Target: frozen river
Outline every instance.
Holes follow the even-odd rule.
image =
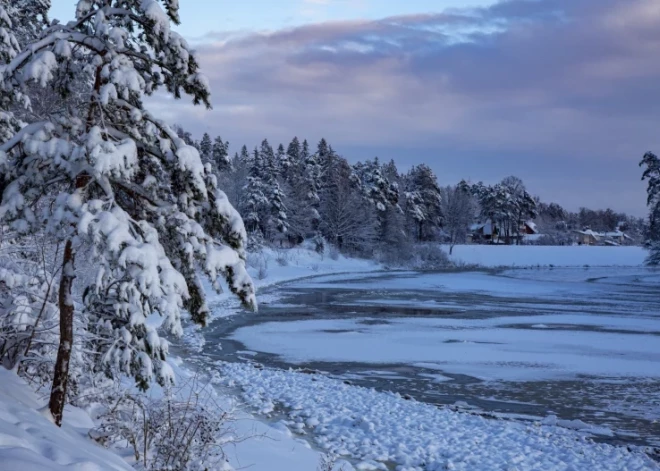
[[[592,430],[601,441],[660,446],[660,427],[656,422],[660,413],[660,272],[637,268],[583,269],[535,269],[494,272],[422,273],[408,272],[323,276],[282,285],[269,291],[270,303],[262,303],[259,314],[236,316],[213,323],[207,333],[205,351],[211,358],[230,362],[249,361],[279,368],[305,368],[356,384],[399,393],[427,403],[449,406],[483,415],[509,419],[553,421],[555,415],[567,427]]]

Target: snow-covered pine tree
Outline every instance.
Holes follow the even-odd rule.
[[[282,179],[286,181],[289,177],[289,174],[291,170],[292,163],[282,144],[279,144],[276,155],[276,160],[278,169],[278,173]]]
[[[368,254],[373,248],[373,243],[376,237],[376,226],[377,222],[371,204],[366,201],[360,189],[352,178],[352,168],[344,158],[336,157],[328,162],[328,172],[321,196],[320,209],[320,229],[324,238],[334,244],[339,248],[362,254]]]
[[[642,180],[648,180],[647,191],[647,205],[649,209],[648,224],[649,222],[645,245],[649,251],[646,261],[647,265],[656,266],[660,265],[660,159],[652,152],[647,152],[643,157],[639,165],[647,167],[643,171]]]
[[[318,220],[318,212],[316,208],[318,200],[310,197],[310,190],[312,186],[309,181],[307,169],[308,147],[307,153],[303,159],[303,150],[297,137],[294,137],[288,146],[285,158],[287,162],[280,167],[286,168],[288,163],[288,170],[282,175],[281,182],[286,210],[288,224],[287,237],[291,243],[300,243],[311,233],[313,223]]]
[[[212,156],[215,167],[218,172],[228,172],[231,168],[231,162],[229,158],[229,141],[224,142],[220,136],[217,136],[213,143],[212,152]],[[247,153],[247,148],[245,148],[245,152]]]
[[[267,139],[264,139],[261,144],[259,155],[261,160],[262,174],[262,178],[265,183],[270,185],[278,176],[278,172],[277,159],[274,151]]]
[[[305,139],[304,138],[300,154],[300,160],[305,161],[310,155],[309,142]]]
[[[507,234],[507,243],[511,243],[514,238],[517,244],[521,244],[521,228],[525,221],[536,218],[537,214],[535,200],[527,191],[523,182],[520,178],[513,176],[509,176],[502,180],[501,185],[508,196],[508,207],[507,212],[510,216],[510,220],[507,224],[510,234]]]
[[[405,216],[402,207],[404,203],[404,199],[400,192],[401,184],[401,177],[394,161],[390,160],[391,161],[382,166],[382,174],[387,181],[389,186],[388,190],[393,196],[392,200],[396,199],[396,204],[387,206],[385,213],[381,217],[381,241],[390,246],[403,248],[410,245],[410,241],[406,232]]]
[[[290,143],[287,148],[287,154],[289,162],[291,166],[295,167],[300,164],[301,158],[301,146],[299,141],[297,137],[294,137]]]
[[[436,231],[440,226],[442,222],[441,193],[434,173],[426,164],[421,164],[412,168],[405,177],[405,187],[407,207],[406,213],[413,220],[417,227],[417,240],[424,241],[432,240]]]
[[[183,128],[181,125],[174,125],[172,128],[176,134],[186,145],[192,146],[196,145],[194,139],[191,133]]]
[[[211,163],[212,156],[213,146],[209,133],[204,133],[201,140],[199,144],[199,153],[203,163]]]
[[[15,12],[11,9],[8,1],[4,0],[0,4],[0,68],[4,67],[20,53],[21,47],[15,33],[14,35],[15,25],[11,18],[16,18]],[[16,132],[20,129],[21,124],[10,110],[14,106],[21,103],[24,99],[18,90],[11,89],[0,95],[0,144],[3,144],[12,138]],[[0,190],[4,191],[6,184],[6,175],[2,174],[0,177]]]
[[[317,164],[323,169],[331,165],[330,161],[334,153],[325,138],[322,138],[317,145],[316,158]]]
[[[247,178],[249,174],[249,154],[245,145],[239,154],[237,151],[232,159],[229,167],[218,175],[222,187],[226,193],[232,205],[241,211],[245,206],[245,196],[244,189],[247,183]]]
[[[269,194],[269,188],[265,180],[265,175],[267,171],[261,154],[256,147],[249,162],[247,183],[244,189],[245,197],[245,205],[242,209],[246,226],[253,239],[260,240],[265,236],[269,202],[268,198]]]
[[[385,176],[381,164],[377,158],[363,162],[359,162],[353,166],[353,174],[368,201],[372,203],[377,211],[382,213],[386,211],[388,206],[395,206],[398,202],[398,189],[396,185],[391,184]]]
[[[321,166],[319,162],[317,154],[310,154],[308,141],[304,139],[301,154],[301,161],[303,165],[303,179],[306,192],[306,197],[312,208],[312,229],[316,230],[320,222],[320,217],[318,211],[320,203],[320,192],[322,184],[322,173]]]
[[[48,15],[51,5],[51,0],[2,0],[0,4],[12,22],[12,32],[15,36],[19,44],[26,44],[36,39],[44,28],[48,26]]]
[[[203,272],[216,284],[221,277],[246,306],[256,308],[253,284],[244,267],[246,235],[242,220],[216,185],[216,177],[202,163],[197,151],[143,107],[143,98],[162,88],[178,99],[184,94],[192,97],[193,102],[210,107],[208,83],[198,70],[197,60],[185,41],[170,26],[179,23],[178,0],[151,1],[147,0],[123,0],[115,6],[104,0],[79,0],[74,21],[52,25],[41,38],[0,67],[0,90],[4,101],[18,100],[30,84],[36,83],[66,97],[68,90],[65,71],[74,70],[89,80],[91,92],[86,99],[87,112],[80,117],[65,109],[48,120],[28,123],[0,147],[0,168],[8,182],[0,207],[1,220],[23,235],[43,231],[64,243],[59,286],[60,340],[49,406],[56,423],[61,425],[73,338],[75,262],[77,252],[88,246],[98,268],[97,278],[85,289],[85,302],[91,328],[112,339],[102,357],[112,371],[121,371],[133,377],[143,387],[154,377],[162,384],[172,379],[166,363],[167,344],[145,320],[154,312],[164,317],[164,327],[174,334],[181,334],[181,309],[186,308],[195,322],[205,324],[208,313],[199,272]]]
[[[289,227],[287,212],[287,208],[284,202],[285,196],[277,180],[274,180],[270,187],[270,196],[269,201],[270,213],[268,221],[268,236],[270,240],[280,239],[287,234]]]
[[[360,189],[364,197],[373,207],[378,223],[378,230],[380,242],[384,240],[387,229],[387,221],[392,219],[388,217],[388,210],[394,209],[398,209],[398,203],[399,197],[398,188],[395,184],[391,184],[385,176],[381,164],[377,158],[363,162],[359,162],[353,166],[353,178]]]

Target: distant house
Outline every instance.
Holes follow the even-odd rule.
[[[469,241],[476,243],[503,243],[499,236],[501,232],[499,227],[490,219],[483,222],[472,224],[469,228]],[[523,223],[520,228],[518,235],[526,242],[534,242],[541,236],[536,225],[533,221],[530,220]],[[516,239],[516,234],[511,234],[512,239]]]
[[[578,243],[582,245],[607,245],[611,246],[624,245],[632,242],[633,239],[622,231],[618,230],[610,232],[596,232],[590,229],[579,231],[577,231]]]
[[[498,232],[496,227],[491,220],[486,220],[488,221],[472,224],[469,229],[469,236],[470,242],[479,242],[492,241],[494,236],[496,236]]]
[[[631,243],[633,239],[620,230],[615,230],[617,231],[603,233],[602,235],[606,240],[611,241],[619,245],[624,245],[627,243]]]
[[[586,230],[578,231],[577,230],[578,244],[583,245],[597,245],[600,241],[600,236],[595,232],[589,229]]]
[[[522,229],[521,227],[521,231],[523,234],[530,235],[538,235],[539,233],[537,226],[533,221],[529,220],[524,223]]]

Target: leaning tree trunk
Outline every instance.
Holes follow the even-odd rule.
[[[60,314],[60,338],[58,352],[54,371],[54,375],[49,403],[49,408],[57,426],[61,426],[69,376],[69,367],[73,341],[73,328],[74,306],[72,296],[72,287],[74,276],[74,253],[71,240],[66,242],[63,258],[58,302]]]
[[[73,342],[73,330],[74,308],[72,293],[72,287],[75,276],[75,270],[74,266],[75,256],[71,239],[66,242],[63,258],[59,290],[58,305],[60,313],[60,339],[49,403],[49,408],[57,426],[61,426],[69,377],[69,368]],[[86,129],[89,133],[94,121],[95,101],[94,97],[98,96],[102,83],[102,66],[100,65],[96,68],[94,85],[86,122]],[[84,188],[90,180],[90,176],[84,173],[77,176],[75,182],[76,191]]]

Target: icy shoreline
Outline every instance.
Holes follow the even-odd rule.
[[[317,445],[335,455],[361,460],[356,469],[388,469],[385,465],[394,465],[398,471],[483,470],[535,470],[563,469],[615,471],[659,469],[658,465],[644,454],[613,446],[593,442],[583,433],[552,425],[548,422],[531,425],[516,422],[488,419],[405,399],[399,395],[346,384],[342,381],[322,376],[258,367],[248,364],[218,362],[220,373],[215,379],[215,383],[229,387],[239,387],[243,392],[242,397],[257,413],[267,416],[277,410],[284,410],[288,417],[286,424],[294,433],[309,434]]]

